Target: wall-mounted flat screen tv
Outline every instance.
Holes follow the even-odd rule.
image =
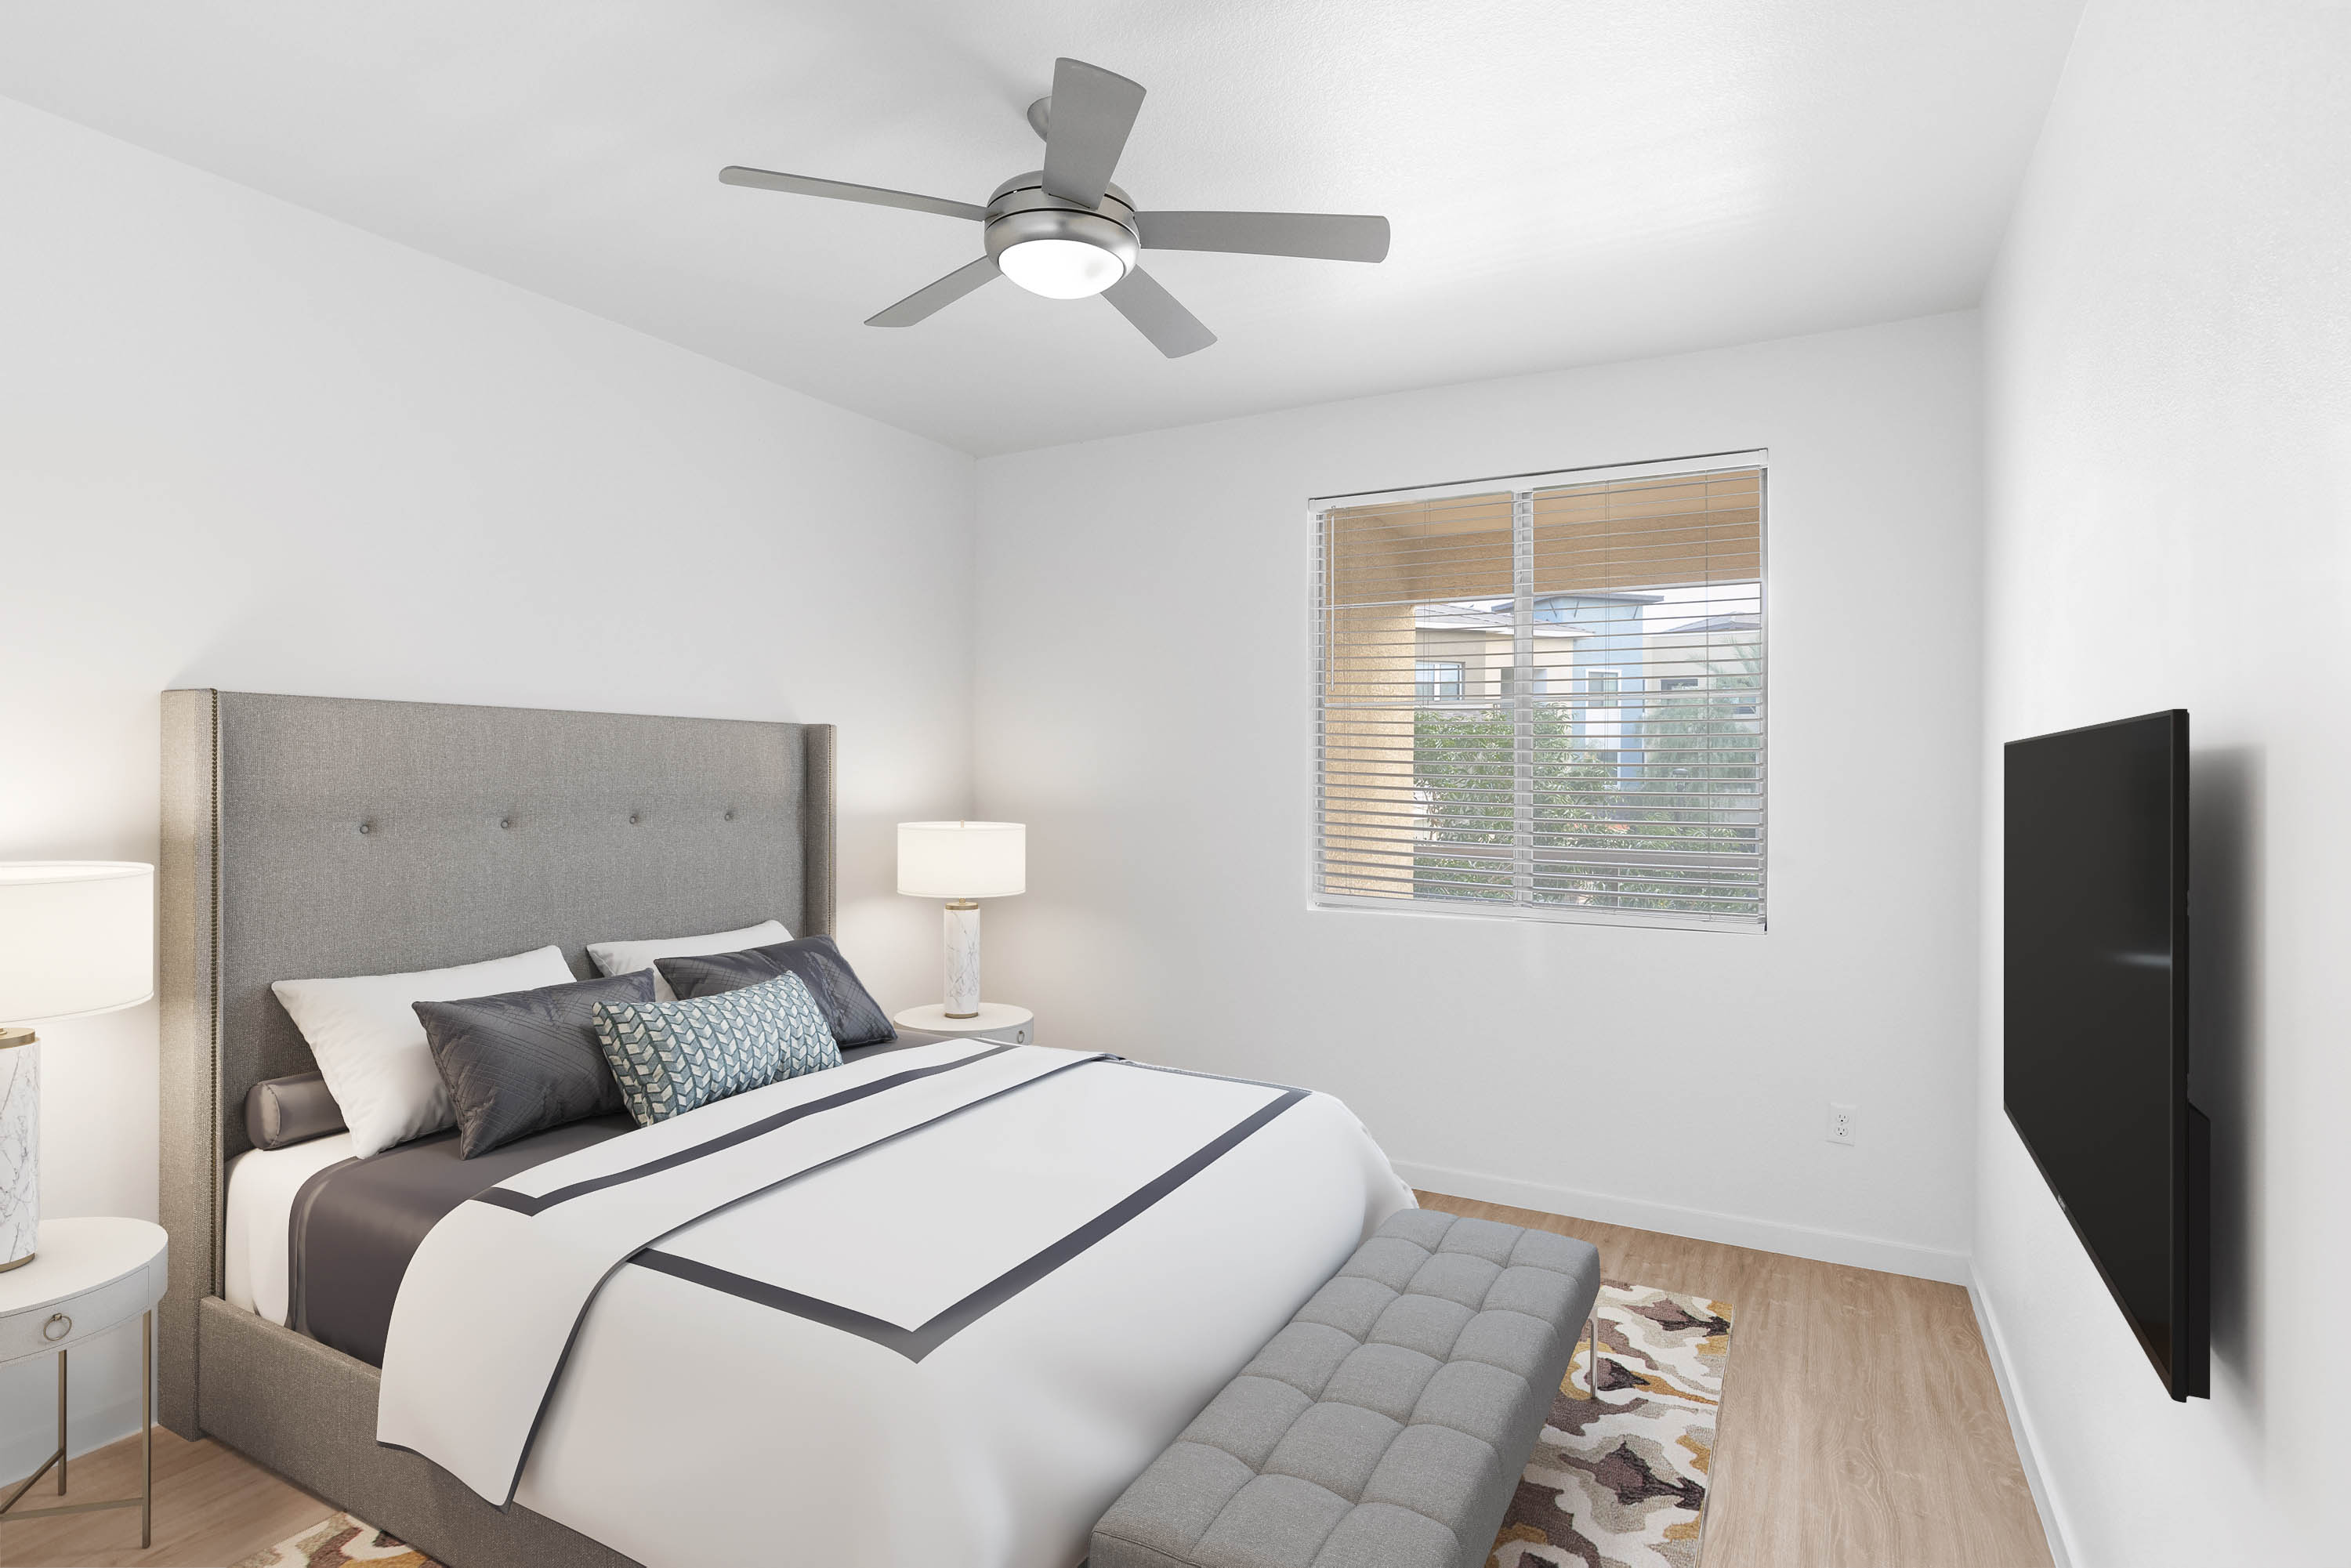
[[[2209,1394],[2209,1130],[2188,1097],[2188,714],[2179,709],[2011,742],[2005,747],[2004,1098],[2006,1113],[2173,1398]]]

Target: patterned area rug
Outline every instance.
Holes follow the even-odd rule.
[[[1597,1304],[1600,1353],[1597,1400],[1585,1397],[1588,1343],[1580,1347],[1530,1459],[1487,1568],[1698,1568],[1708,1481],[1731,1328],[1730,1303],[1605,1281]]]
[[[371,1568],[442,1568],[437,1563],[385,1533],[345,1513],[340,1513],[239,1563],[233,1568],[340,1568],[345,1564],[364,1564]]]

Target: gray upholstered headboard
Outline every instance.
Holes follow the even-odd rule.
[[[402,971],[473,962],[555,943],[585,977],[585,943],[730,928],[774,917],[800,936],[831,932],[834,915],[833,727],[258,695],[199,689],[165,692],[161,950],[162,1218],[172,1238],[171,1288],[163,1306],[164,1364],[193,1366],[195,1301],[219,1289],[222,1163],[246,1147],[243,1099],[253,1082],[311,1069],[309,1051],[268,988],[274,979]],[[164,1419],[174,1422],[174,1378],[166,1376]]]

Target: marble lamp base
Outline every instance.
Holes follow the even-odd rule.
[[[27,1030],[0,1030],[0,1272],[16,1268],[32,1260],[38,1227],[38,1038]]]
[[[976,1018],[980,1005],[979,905],[976,900],[957,900],[945,904],[945,1012],[949,1019]]]

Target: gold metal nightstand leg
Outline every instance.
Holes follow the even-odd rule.
[[[153,1312],[152,1309],[142,1315],[141,1404],[142,1485],[141,1506],[141,1549],[152,1547],[152,1491],[153,1488],[152,1418],[153,1362]]]
[[[58,1491],[63,1496],[66,1485],[66,1418],[68,1385],[66,1352],[59,1351],[59,1438],[57,1449],[33,1474],[16,1485],[0,1501],[0,1524],[24,1520],[138,1507],[141,1511],[141,1549],[152,1548],[153,1475],[152,1434],[153,1362],[154,1347],[153,1311],[150,1309],[141,1316],[142,1422],[142,1486],[141,1497],[19,1509],[15,1504],[54,1467],[58,1471]]]
[[[5,1499],[0,1499],[0,1521],[16,1517],[30,1517],[30,1511],[14,1514],[8,1511],[59,1460],[60,1453],[54,1453],[35,1472],[13,1488]]]
[[[57,1404],[58,1422],[57,1448],[47,1460],[0,1499],[0,1515],[5,1515],[54,1467],[57,1473],[57,1493],[64,1496],[67,1480],[67,1427],[68,1385],[67,1352],[58,1352],[57,1384]]]

